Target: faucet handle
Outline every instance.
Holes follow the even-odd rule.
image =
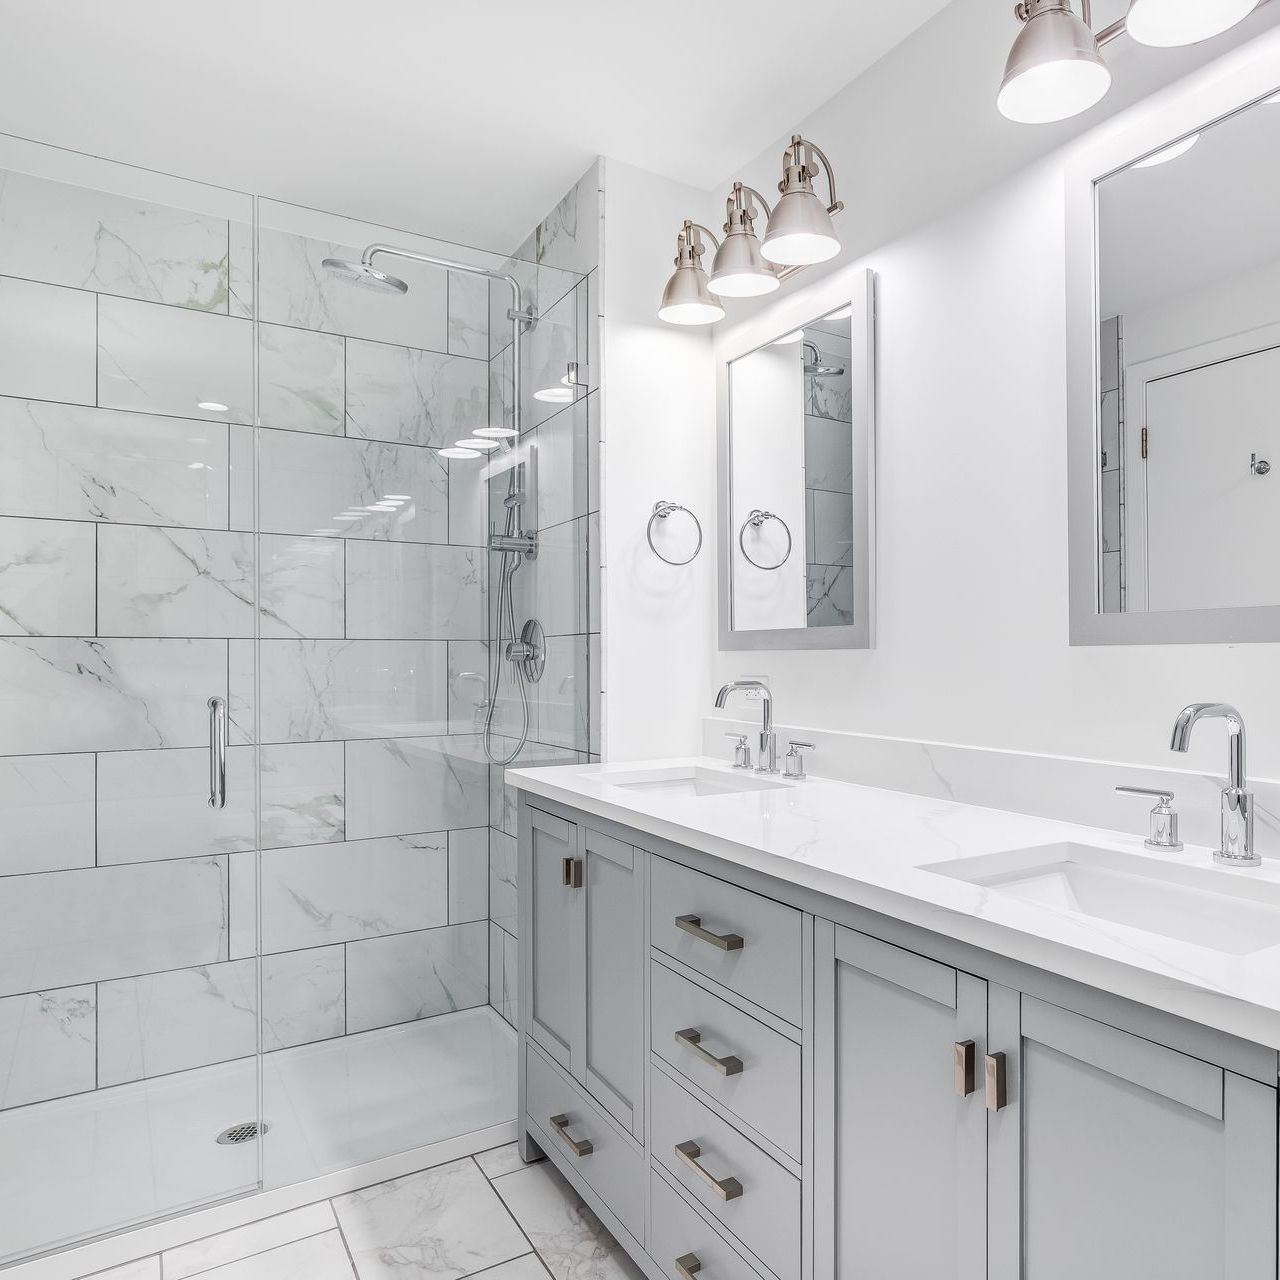
[[[817,749],[813,743],[796,740],[789,740],[788,744],[789,748],[785,758],[785,776],[789,778],[802,779],[806,777],[803,751],[812,751]]]
[[[1115,787],[1116,794],[1153,798],[1158,802],[1150,813],[1150,834],[1144,842],[1145,847],[1155,850],[1176,851],[1184,847],[1178,835],[1178,815],[1172,807],[1174,793],[1168,790],[1137,787],[1123,785]]]
[[[734,768],[741,769],[751,769],[751,764],[750,748],[748,744],[748,734],[726,731],[724,737],[735,740],[734,761]]]

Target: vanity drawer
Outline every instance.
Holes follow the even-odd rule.
[[[802,1022],[802,912],[657,856],[651,862],[651,938],[654,946],[798,1027]]]
[[[538,1141],[549,1152],[558,1156],[585,1180],[637,1239],[643,1241],[644,1189],[645,1162],[642,1154],[583,1092],[533,1046],[526,1045],[526,1105],[529,1118],[538,1129]],[[551,1120],[562,1117],[566,1122],[557,1129]]]
[[[781,1280],[798,1280],[801,1266],[801,1186],[799,1180],[656,1067],[651,1073],[651,1153],[685,1190]]]
[[[651,960],[651,1049],[679,1073],[795,1160],[801,1161],[801,1046],[655,960]]]
[[[700,1280],[748,1280],[758,1274],[744,1258],[675,1191],[658,1172],[650,1170],[651,1201],[650,1236],[647,1251],[665,1274],[676,1280],[684,1280],[676,1265],[679,1261]]]

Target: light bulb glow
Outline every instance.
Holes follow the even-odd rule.
[[[742,272],[712,277],[708,287],[712,293],[724,297],[751,297],[762,296],[775,291],[781,286],[776,274],[770,273]]]
[[[840,250],[839,240],[805,231],[777,236],[762,245],[762,256],[778,265],[810,265],[826,261],[836,256]]]
[[[494,440],[482,438],[466,438],[454,442],[454,447],[470,450],[490,451],[499,447],[498,442]]]
[[[229,412],[229,406],[220,402],[208,400],[203,400],[197,403],[197,408],[203,411],[217,413],[224,413]]]
[[[1064,60],[1032,66],[1006,83],[999,94],[997,105],[1003,116],[1017,123],[1039,124],[1064,120],[1088,110],[1105,96],[1111,85],[1111,73],[1105,66],[1088,61]]]
[[[1195,44],[1221,34],[1245,19],[1257,6],[1259,0],[1133,0],[1126,21],[1126,29],[1131,38],[1144,45],[1167,48]]]
[[[1175,159],[1189,152],[1199,140],[1200,136],[1198,132],[1133,164],[1132,169],[1143,169],[1157,167]]]
[[[453,459],[476,459],[483,455],[477,450],[453,446],[455,447],[446,448],[439,450],[440,456]]]
[[[725,314],[724,308],[714,303],[694,302],[681,302],[660,308],[658,314],[660,319],[666,322],[683,325],[701,325],[714,323],[723,318]]]
[[[517,437],[518,433],[515,429],[502,426],[486,426],[475,430],[473,434],[478,438],[504,439]]]
[[[533,393],[533,398],[539,402],[559,404],[570,403],[573,399],[573,392],[571,388],[561,385],[539,389]]]

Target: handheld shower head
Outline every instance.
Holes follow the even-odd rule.
[[[356,286],[383,293],[406,294],[409,287],[404,280],[377,269],[368,263],[336,258],[324,258],[322,265],[328,271]]]

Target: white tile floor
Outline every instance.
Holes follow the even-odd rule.
[[[477,1275],[489,1280],[641,1280],[642,1276],[593,1214],[549,1163],[524,1166],[512,1144],[275,1216],[100,1273],[93,1280],[363,1280],[456,1280]]]

